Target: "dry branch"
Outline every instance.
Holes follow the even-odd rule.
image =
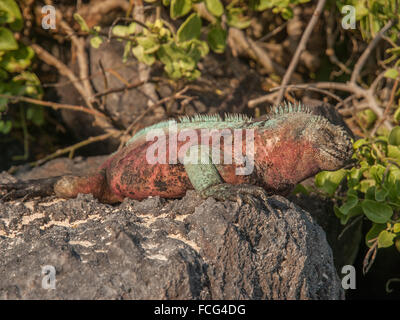
[[[312,17],[309,22],[304,32],[294,55],[284,76],[281,84],[282,88],[280,90],[275,103],[278,104],[281,102],[285,91],[285,87],[289,82],[294,71],[297,66],[301,53],[305,50],[307,42],[315,25],[318,20],[321,13],[325,5],[326,0],[319,0],[315,10]]]
[[[393,26],[394,22],[393,20],[390,20],[376,35],[372,41],[369,44],[367,48],[360,57],[355,65],[355,66],[352,73],[350,81],[352,83],[356,83],[357,78],[358,78],[362,68],[367,60],[372,51],[378,43],[382,38],[385,33]]]
[[[93,116],[98,117],[107,118],[105,115],[98,111],[93,109],[91,109],[81,106],[66,104],[57,103],[48,101],[44,101],[27,97],[21,96],[14,96],[10,95],[0,94],[0,97],[8,99],[15,101],[21,101],[25,102],[39,105],[47,107],[50,107],[56,110],[60,109],[64,109],[82,112],[93,115]]]
[[[113,93],[115,93],[131,89],[136,88],[144,84],[146,82],[144,81],[136,81],[136,82],[128,84],[124,86],[116,88],[111,88],[102,92],[97,93],[93,96],[96,98],[100,97]]]

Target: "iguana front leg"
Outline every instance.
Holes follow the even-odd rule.
[[[207,149],[197,145],[190,147],[184,159],[184,164],[185,170],[194,188],[203,198],[212,197],[222,201],[226,200],[244,202],[251,204],[253,206],[257,206],[257,202],[261,199],[264,205],[266,205],[268,196],[267,192],[262,188],[254,185],[246,184],[233,185],[224,182],[218,170],[217,165],[212,163],[211,154]]]

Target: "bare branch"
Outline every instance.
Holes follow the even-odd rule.
[[[146,82],[144,81],[136,81],[136,82],[117,88],[111,88],[102,92],[97,93],[93,96],[96,98],[104,96],[109,94],[123,91],[135,88],[140,86],[144,84]]]
[[[360,57],[355,66],[352,73],[351,77],[350,82],[355,84],[357,79],[359,76],[360,72],[372,51],[381,39],[385,32],[393,26],[394,22],[394,20],[390,20],[376,35],[372,41],[369,44],[367,48]]]
[[[107,119],[105,115],[100,112],[96,110],[87,108],[82,106],[71,105],[67,104],[62,104],[48,101],[44,101],[27,97],[21,96],[14,96],[2,94],[0,94],[0,97],[16,101],[22,101],[47,107],[50,107],[56,110],[60,109],[64,109],[82,112],[93,115],[93,116],[97,117],[101,117]]]
[[[312,17],[309,22],[304,32],[294,55],[284,76],[281,85],[282,87],[279,92],[275,103],[278,104],[280,103],[284,95],[285,87],[289,82],[294,71],[297,66],[301,53],[305,50],[307,42],[315,25],[317,22],[327,0],[318,0],[318,3]]]

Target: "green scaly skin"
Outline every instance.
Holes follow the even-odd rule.
[[[101,166],[96,174],[84,177],[68,176],[61,177],[54,185],[54,191],[59,197],[70,198],[75,197],[79,193],[91,193],[102,202],[111,203],[120,202],[126,197],[140,200],[150,196],[158,196],[166,198],[180,198],[190,189],[194,189],[205,198],[210,196],[222,200],[238,200],[253,203],[258,199],[265,201],[269,194],[287,194],[299,182],[323,170],[336,170],[344,166],[351,158],[353,150],[350,137],[341,127],[333,125],[323,117],[311,114],[307,108],[301,105],[286,104],[275,108],[266,120],[257,121],[243,115],[226,115],[224,120],[218,116],[198,116],[163,122],[139,131],[122,150],[114,154]],[[156,130],[165,133],[167,141],[174,133],[178,134],[185,133],[187,129],[195,130],[199,135],[202,129],[214,129],[231,133],[235,130],[242,130],[243,137],[234,141],[243,143],[242,151],[247,150],[244,130],[254,130],[254,152],[251,156],[254,162],[254,168],[248,175],[238,175],[235,169],[244,166],[235,162],[228,164],[201,163],[195,164],[184,161],[175,161],[163,164],[158,163],[152,164],[148,163],[147,153],[154,145],[154,140],[147,141],[148,135]],[[187,154],[187,150],[196,150],[201,157],[212,160],[212,152],[216,147],[209,141],[204,144],[210,148],[203,148],[200,141],[188,144],[183,155]],[[177,153],[181,152],[187,141],[180,141],[177,146]],[[0,185],[0,190],[13,191],[12,185]],[[175,126],[176,132],[169,132],[170,126]],[[222,142],[219,150],[225,152]]]

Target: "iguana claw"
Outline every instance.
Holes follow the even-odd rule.
[[[224,201],[227,200],[238,202],[239,205],[246,203],[252,206],[257,207],[263,206],[264,207],[268,207],[268,195],[266,191],[261,187],[253,185],[247,184],[232,185],[230,184],[224,183],[222,184],[214,185],[201,192],[201,195],[206,198],[207,197],[214,197],[215,199]]]

